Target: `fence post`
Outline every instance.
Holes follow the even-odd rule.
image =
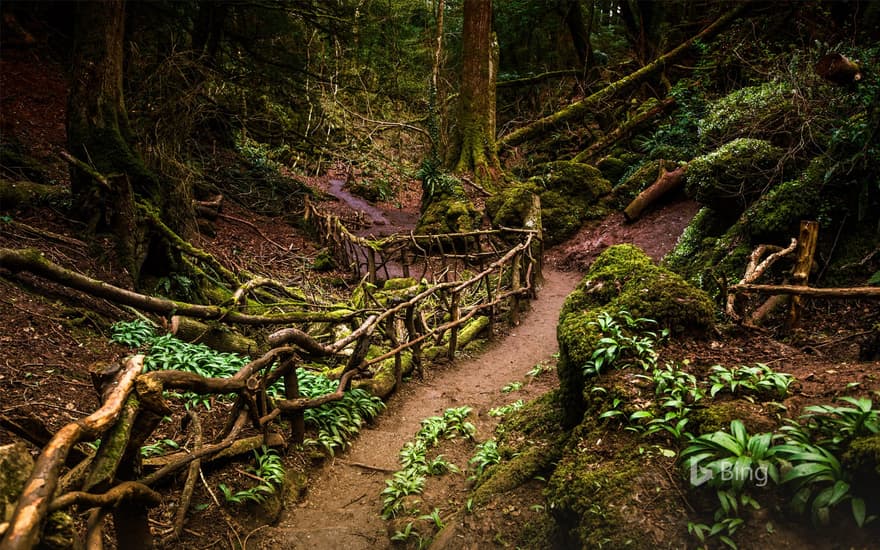
[[[405,317],[405,325],[408,335],[409,340],[413,340],[417,338],[421,335],[416,327],[415,316],[415,306],[410,306],[406,308]],[[412,345],[412,360],[414,369],[418,369],[419,374],[423,375],[421,364],[421,342]]]
[[[450,322],[457,323],[460,318],[460,307],[459,303],[460,297],[460,292],[454,292],[452,295],[450,305]],[[450,335],[447,354],[448,359],[453,360],[456,352],[459,327],[458,325],[454,325],[450,330]]]
[[[296,356],[291,354],[283,360],[281,367],[284,373],[284,382],[285,398],[288,400],[300,398],[297,373]],[[292,444],[299,445],[304,442],[305,427],[303,410],[297,410],[289,414],[289,420],[291,424],[291,432]]]
[[[511,321],[513,325],[518,325],[520,321],[520,300],[519,291],[521,288],[521,275],[520,270],[522,254],[518,253],[512,258],[511,271],[511,284],[513,292],[511,296],[512,300],[511,307]]]
[[[819,226],[817,221],[801,221],[798,242],[798,255],[793,273],[792,286],[806,286],[812,266],[817,243]],[[798,295],[792,295],[790,313],[787,325],[789,329],[796,327],[799,323],[803,297]]]

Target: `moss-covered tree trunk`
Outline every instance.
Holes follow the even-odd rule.
[[[492,0],[464,0],[463,42],[463,64],[457,120],[458,124],[455,171],[461,173],[473,171],[478,180],[490,186],[499,176],[500,168],[495,141],[495,88],[498,60],[497,47],[492,30]]]
[[[155,255],[159,272],[175,269],[174,256],[137,216],[136,200],[142,200],[155,208],[170,227],[184,235],[192,217],[187,191],[184,186],[162,181],[146,167],[142,158],[132,145],[134,141],[127,118],[123,92],[125,1],[121,0],[83,2],[77,5],[75,20],[75,39],[71,85],[68,101],[67,131],[69,152],[93,168],[92,173],[75,164],[71,170],[74,217],[85,223],[87,238],[104,231],[113,235],[120,265],[127,270],[135,283],[139,281],[144,264],[150,255]],[[108,176],[101,181],[93,176],[95,172]]]

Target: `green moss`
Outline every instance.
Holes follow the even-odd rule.
[[[873,499],[880,502],[880,434],[875,434],[870,436],[858,438],[852,441],[847,450],[841,457],[841,463],[845,471],[850,472],[852,476],[853,487],[857,488],[857,493]]]
[[[601,172],[604,178],[613,184],[619,181],[627,169],[627,164],[618,158],[614,157],[605,157],[596,164],[596,168]]]
[[[425,208],[417,224],[416,233],[421,234],[440,234],[466,232],[480,228],[481,214],[468,200],[462,191],[458,193],[445,193],[434,198]]]
[[[409,289],[419,284],[415,279],[411,277],[405,278],[392,278],[385,281],[381,289],[385,292]]]
[[[797,179],[785,181],[762,196],[745,212],[744,217],[753,242],[762,242],[785,238],[797,234],[800,221],[806,219],[817,219],[822,198],[823,181],[828,162],[823,158],[816,158],[811,164]]]
[[[683,277],[690,283],[717,298],[720,292],[719,281],[739,281],[743,275],[746,263],[753,247],[746,224],[740,221],[726,228],[724,220],[711,209],[702,209],[688,227],[671,253],[664,258],[663,264]],[[716,236],[720,226],[721,236]]]
[[[689,164],[686,176],[686,191],[702,204],[721,212],[742,212],[784,168],[784,149],[772,145],[766,141],[748,138],[741,138],[723,145],[712,152],[692,160]]]
[[[633,529],[634,518],[632,496],[643,466],[638,459],[638,452],[631,444],[620,447],[610,457],[605,453],[588,452],[589,440],[600,435],[592,433],[589,439],[585,437],[582,445],[573,445],[566,454],[549,480],[547,494],[553,514],[562,527],[569,529],[569,542],[582,548],[649,548],[653,545],[643,530]]]
[[[334,258],[328,249],[322,249],[313,260],[311,268],[315,271],[322,272],[332,271],[336,266]]]
[[[705,333],[714,323],[714,306],[708,295],[685,282],[681,277],[665,268],[655,265],[645,253],[633,245],[623,244],[608,248],[596,260],[584,278],[566,300],[561,310],[557,332],[560,354],[557,372],[560,379],[560,395],[564,410],[564,425],[571,427],[580,422],[586,407],[583,396],[585,382],[582,372],[583,366],[591,356],[600,335],[591,322],[595,320],[601,308],[613,312],[625,309],[634,316],[654,319],[660,328],[667,328],[676,333],[690,332]]]
[[[558,161],[543,164],[536,168],[536,173],[525,182],[507,187],[486,201],[486,210],[494,226],[523,227],[532,205],[532,194],[538,194],[541,202],[541,218],[545,244],[550,245],[562,242],[574,234],[589,216],[598,199],[610,192],[610,184],[597,169],[585,164],[568,161]]]
[[[708,433],[718,431],[727,431],[732,420],[738,419],[742,421],[749,433],[771,432],[778,426],[766,414],[761,405],[743,400],[717,401],[708,401],[708,406],[695,408],[689,417],[692,423],[692,429],[697,433]]]
[[[767,82],[760,85],[741,88],[733,92],[709,105],[708,111],[698,124],[701,141],[715,145],[742,136],[769,138],[778,133],[784,133],[802,123],[792,100],[793,92],[790,83],[783,81]]]
[[[32,206],[37,206],[49,203],[57,203],[70,197],[69,189],[61,186],[41,184],[28,181],[12,181],[0,178],[0,208],[5,211],[11,211],[17,208]]]

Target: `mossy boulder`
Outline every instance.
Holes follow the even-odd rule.
[[[624,175],[628,167],[624,161],[616,157],[609,156],[599,160],[596,164],[596,168],[601,172],[604,178],[613,184],[619,182],[620,178]]]
[[[520,486],[538,476],[546,476],[550,474],[560,457],[568,434],[561,429],[560,422],[561,408],[555,392],[548,392],[541,397],[528,403],[521,409],[510,414],[498,428],[498,444],[503,457],[509,457],[487,471],[479,481],[473,495],[474,503],[484,504],[498,498],[502,494]]]
[[[803,122],[794,102],[794,92],[789,82],[779,81],[741,88],[710,104],[706,115],[699,121],[698,125],[701,141],[712,146],[737,138],[746,136],[777,141],[782,141],[791,129],[800,127]]]
[[[585,219],[589,219],[598,199],[610,191],[610,184],[596,168],[586,164],[569,161],[557,161],[540,165],[533,176],[525,182],[509,186],[486,201],[486,210],[494,226],[522,227],[531,208],[532,194],[539,195],[541,204],[541,216],[545,244],[550,245],[559,243],[572,236],[581,226]]]
[[[328,249],[321,249],[312,261],[311,269],[318,272],[325,272],[332,271],[336,266],[335,260]]]
[[[714,324],[714,306],[708,295],[687,283],[682,277],[665,268],[658,266],[641,250],[633,245],[623,244],[608,248],[596,260],[584,278],[566,300],[561,311],[557,331],[560,353],[557,371],[560,381],[560,392],[564,413],[563,424],[570,427],[579,423],[586,409],[586,402],[583,395],[585,384],[583,367],[590,358],[601,333],[593,323],[602,309],[611,312],[626,310],[633,316],[654,319],[660,328],[667,328],[674,333],[704,334]]]
[[[813,160],[798,178],[781,183],[763,195],[747,209],[743,217],[753,242],[772,242],[773,239],[780,240],[797,234],[800,221],[806,219],[817,219],[822,202],[822,193],[824,186],[824,178],[829,161],[823,156]]]
[[[686,176],[686,192],[699,202],[718,211],[740,213],[777,179],[783,174],[785,150],[763,140],[747,138],[740,138],[723,145],[710,153],[693,159],[689,164]]]
[[[417,234],[441,234],[470,232],[480,228],[482,216],[469,200],[462,190],[457,190],[443,193],[433,198],[425,207],[420,217],[415,230]]]
[[[615,437],[600,429],[596,429],[591,418],[576,430],[554,472],[549,478],[546,493],[549,508],[562,533],[562,548],[615,548],[654,549],[661,543],[668,548],[685,547],[674,533],[686,531],[678,519],[684,512],[673,491],[657,492],[657,487],[666,483],[664,469],[673,468],[672,459],[640,452],[641,444],[636,440],[607,442]],[[651,509],[667,511],[664,517],[653,516],[650,529],[645,528],[644,508],[646,499],[652,502]]]

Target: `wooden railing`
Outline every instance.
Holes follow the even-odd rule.
[[[339,261],[359,277],[375,283],[391,279],[398,269],[403,277],[419,276],[407,287],[393,291],[373,285],[363,285],[367,306],[345,317],[353,331],[329,344],[299,328],[289,327],[277,331],[268,338],[269,349],[230,378],[207,378],[192,373],[172,370],[144,373],[142,355],[131,357],[107,372],[95,372],[96,386],[103,397],[101,409],[60,429],[44,446],[0,544],[1,550],[24,549],[36,546],[49,513],[78,504],[91,509],[85,540],[99,541],[105,516],[112,513],[126,528],[117,528],[118,547],[145,548],[152,546],[147,510],[163,498],[150,487],[186,467],[192,480],[202,462],[233,452],[244,452],[262,445],[285,446],[286,439],[268,428],[279,416],[290,420],[292,442],[302,443],[304,436],[304,411],[342,398],[354,381],[383,397],[399,385],[406,370],[419,368],[426,358],[453,357],[467,339],[504,318],[518,323],[521,300],[534,296],[541,277],[541,240],[539,231],[503,229],[446,235],[401,235],[372,241],[354,235],[337,219],[308,204],[306,218]],[[171,409],[165,401],[168,390],[206,394],[235,394],[237,399],[226,413],[225,428],[213,442],[202,443],[198,417],[189,411],[196,443],[188,453],[176,453],[153,460],[154,471],[140,478],[140,447]],[[340,379],[335,392],[307,399],[299,394],[296,371],[300,356],[346,358],[335,374]],[[71,274],[45,261],[30,267],[13,251],[7,251],[1,264],[48,278],[71,280]],[[64,464],[74,462],[76,444],[101,438],[103,443],[96,454],[83,459],[62,475]],[[284,385],[284,399],[272,399],[266,390],[280,380]],[[85,292],[97,292],[92,285],[81,284],[75,287]],[[181,496],[181,524],[189,501]],[[377,343],[388,351],[368,356]],[[97,286],[104,293],[115,288],[105,284]],[[248,426],[254,435],[244,437]],[[148,300],[133,303],[153,304]]]

